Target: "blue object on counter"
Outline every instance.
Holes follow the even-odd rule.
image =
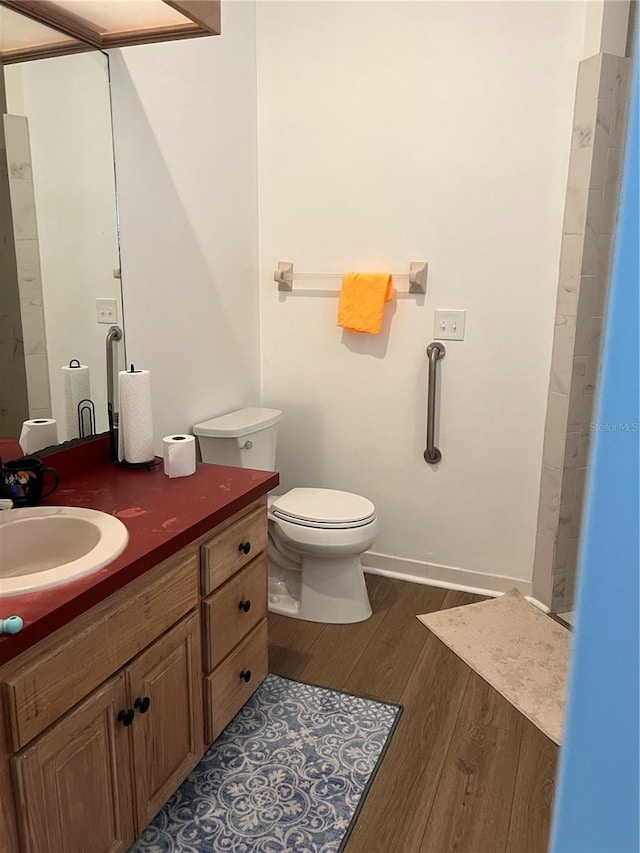
[[[22,630],[24,624],[22,618],[15,616],[11,616],[6,619],[0,619],[0,635],[5,634],[15,634]]]

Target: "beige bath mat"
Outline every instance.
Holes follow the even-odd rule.
[[[418,616],[418,619],[558,745],[561,741],[569,657],[570,631],[533,606],[515,589],[500,597],[482,602]]]

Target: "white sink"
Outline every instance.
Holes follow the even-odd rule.
[[[128,542],[128,532],[124,524],[113,516],[94,510],[83,508],[46,506],[40,507],[11,509],[0,512],[0,597],[23,594],[60,585],[99,570],[121,554]]]

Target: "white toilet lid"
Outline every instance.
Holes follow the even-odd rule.
[[[375,517],[375,506],[370,500],[354,494],[335,490],[312,488],[294,488],[281,497],[276,498],[270,506],[270,512],[276,517],[289,522],[307,526],[333,528],[358,527],[370,523]]]

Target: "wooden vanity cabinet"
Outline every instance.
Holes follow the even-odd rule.
[[[254,503],[0,669],[0,853],[124,853],[200,760],[206,747],[217,737],[268,674],[267,618],[266,503],[264,498]]]
[[[202,651],[201,643],[198,546],[193,543],[1,668],[0,685],[3,699],[0,748],[0,787],[5,778],[12,788],[0,792],[7,832],[0,846],[7,853],[109,853],[125,852],[203,755]]]
[[[16,783],[23,849],[29,853],[85,853],[114,853],[125,852],[201,758],[203,751],[199,615],[194,611],[140,654],[124,670],[94,691],[89,696],[11,760]]]

